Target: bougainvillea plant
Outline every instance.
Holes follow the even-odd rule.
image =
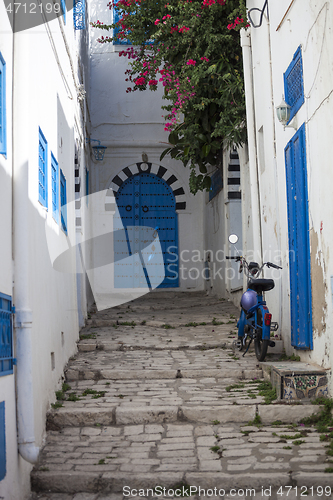
[[[243,82],[242,57],[238,31],[247,24],[245,0],[119,0],[115,3],[109,2],[108,7],[117,11],[119,21],[111,26],[98,21],[91,24],[95,27],[110,32],[113,36],[102,36],[97,40],[101,43],[108,43],[118,39],[130,41],[132,45],[119,52],[120,56],[128,57],[129,63],[125,78],[127,82],[126,92],[141,91],[148,89],[155,91],[160,84],[164,87],[164,97],[168,102],[165,106],[165,130],[169,132],[169,147],[161,154],[161,159],[167,154],[182,161],[185,166],[189,164],[191,169],[190,186],[193,193],[210,187],[209,165],[221,169],[223,148],[232,145],[240,145],[246,141],[244,87]]]

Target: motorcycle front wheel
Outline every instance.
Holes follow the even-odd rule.
[[[254,340],[255,347],[255,351],[258,361],[264,361],[267,351],[269,343],[269,340],[263,340],[262,338],[262,334],[263,320],[262,313],[260,309],[258,309],[257,312],[257,324],[255,342]]]

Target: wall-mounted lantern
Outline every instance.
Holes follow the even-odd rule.
[[[291,127],[297,130],[297,128],[296,117],[294,117],[292,121],[287,125],[290,119],[291,109],[291,107],[285,102],[284,97],[282,97],[282,101],[279,106],[276,107],[277,119],[278,117],[279,122],[283,125],[284,129],[287,127]]]
[[[101,161],[104,159],[105,151],[107,148],[106,146],[102,146],[100,141],[98,140],[87,138],[86,139],[86,143],[96,142],[99,144],[95,146],[92,146],[92,150],[94,155],[95,160],[100,161]]]

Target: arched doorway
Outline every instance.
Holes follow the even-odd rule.
[[[157,175],[150,172],[141,172],[130,177],[122,183],[115,195],[119,214],[115,214],[114,229],[125,228],[127,235],[127,228],[144,227],[153,227],[158,233],[163,255],[165,277],[159,288],[179,287],[178,262],[178,222],[175,196],[169,184]],[[144,276],[138,277],[134,262],[126,268],[121,260],[116,260],[115,265],[115,288],[141,287]],[[114,250],[116,255],[131,249],[128,241],[126,246],[124,241],[114,240]]]

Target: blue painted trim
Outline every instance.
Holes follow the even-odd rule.
[[[6,294],[0,293],[0,335],[1,333],[0,342],[0,376],[9,375],[13,373],[13,323],[12,318],[13,314],[12,301],[12,297]]]
[[[7,157],[7,130],[6,123],[7,125],[6,116],[6,63],[0,51],[0,153],[6,157]]]
[[[299,46],[294,55],[292,61],[284,74],[284,83],[285,97],[286,103],[291,106],[291,110],[290,118],[288,124],[293,118],[304,102],[304,95],[303,72],[301,46]],[[292,77],[296,78],[298,73],[299,83],[299,93],[295,101],[292,95],[290,85],[290,78]]]
[[[52,213],[53,217],[58,224],[59,222],[59,165],[52,152],[51,153],[51,179],[52,201]]]
[[[67,192],[66,179],[61,169],[60,170],[60,190],[61,212],[61,226],[66,235],[67,235]]]
[[[38,159],[39,177],[39,201],[44,207],[48,208],[48,146],[45,137],[40,128],[39,129],[39,155]]]
[[[64,0],[60,0],[60,4],[63,15],[64,24],[66,24],[66,1]]]
[[[74,29],[76,30],[80,30],[85,29],[86,26],[85,21],[86,21],[85,16],[85,0],[73,0],[73,15]]]
[[[3,401],[1,402],[0,403],[0,481],[2,481],[6,475],[6,439],[5,416],[5,402]]]
[[[298,349],[313,349],[312,320],[311,262],[310,257],[309,224],[308,195],[306,153],[306,144],[305,125],[303,124],[289,142],[285,149],[286,182],[288,211],[289,258],[290,288],[291,334],[291,345]]]

